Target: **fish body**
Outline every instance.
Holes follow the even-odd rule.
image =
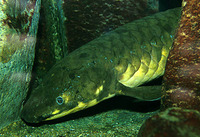
[[[26,121],[32,123],[37,123],[41,121],[59,118],[95,105],[100,102],[116,95],[126,95],[145,100],[152,100],[160,97],[160,94],[156,94],[155,96],[151,96],[151,93],[146,91],[144,95],[143,90],[135,88],[164,74],[165,67],[167,58],[172,45],[175,31],[178,26],[178,22],[180,15],[180,9],[173,9],[134,21],[125,25],[94,40],[74,51],[60,61],[48,72],[40,86],[39,86],[33,91],[25,104],[21,113],[21,117]]]

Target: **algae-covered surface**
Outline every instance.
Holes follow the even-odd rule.
[[[105,101],[93,107],[77,113],[72,114],[61,119],[53,121],[49,121],[41,124],[32,124],[24,123],[23,121],[19,121],[11,124],[5,128],[0,131],[0,136],[11,137],[9,136],[16,137],[80,137],[89,136],[98,137],[102,136],[119,137],[124,136],[129,137],[136,136],[138,132],[140,127],[145,120],[158,112],[159,105],[159,101],[151,102],[135,102],[134,98],[126,97],[116,97]]]

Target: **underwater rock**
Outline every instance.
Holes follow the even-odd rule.
[[[36,48],[36,52],[34,66],[33,71],[37,76],[39,78],[43,77],[46,73],[56,62],[64,57],[67,52],[67,42],[65,34],[65,29],[64,22],[66,19],[64,16],[62,8],[62,0],[43,0],[41,1],[41,5],[40,14],[41,14],[38,26],[38,30]]]
[[[169,108],[162,112],[154,116],[153,116],[147,120],[145,122],[142,126],[139,132],[138,137],[199,137],[200,133],[200,114],[198,111],[194,110],[178,108],[179,107],[175,107],[173,108]]]
[[[39,16],[40,0],[34,1],[36,0],[29,0],[31,1],[23,0],[0,0],[0,109],[1,107],[0,116],[0,128],[1,128],[18,119],[19,119],[19,114],[22,102],[26,95],[31,77],[31,72],[34,58],[36,37],[38,20],[39,20]]]
[[[66,16],[67,20],[65,23],[68,43],[68,48],[70,52],[76,49],[94,39],[102,35],[103,34],[113,30],[120,26],[132,21],[152,14],[158,12],[158,0],[94,0],[88,0],[84,1],[80,0],[65,0],[63,4],[63,8],[65,16]]]
[[[184,0],[183,3],[183,7],[182,16],[180,21],[180,25],[174,43],[173,48],[170,52],[167,63],[166,67],[166,71],[163,79],[164,81],[164,87],[162,99],[162,109],[170,107],[180,107],[190,109],[195,109],[200,111],[200,54],[200,23],[199,25],[200,19],[200,0]]]

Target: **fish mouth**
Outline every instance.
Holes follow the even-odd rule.
[[[25,111],[27,110],[22,110],[20,115],[21,119],[27,123],[38,123],[42,122],[51,117],[53,116],[51,114],[49,115],[44,116],[30,115]]]
[[[44,116],[46,117],[42,116],[39,116],[31,114],[30,116],[30,111],[26,109],[23,109],[21,112],[20,116],[22,120],[28,123],[40,123],[40,122],[45,120],[47,118],[51,116]]]
[[[45,110],[43,109],[42,109],[43,111],[42,111],[38,108],[41,108],[36,106],[38,105],[34,105],[31,103],[27,102],[23,107],[21,112],[20,114],[20,118],[24,121],[28,123],[39,123],[52,116],[52,114],[46,113],[42,113]]]

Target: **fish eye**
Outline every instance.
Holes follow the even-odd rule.
[[[64,101],[64,99],[60,96],[59,95],[56,99],[56,101],[58,105],[62,105]]]

